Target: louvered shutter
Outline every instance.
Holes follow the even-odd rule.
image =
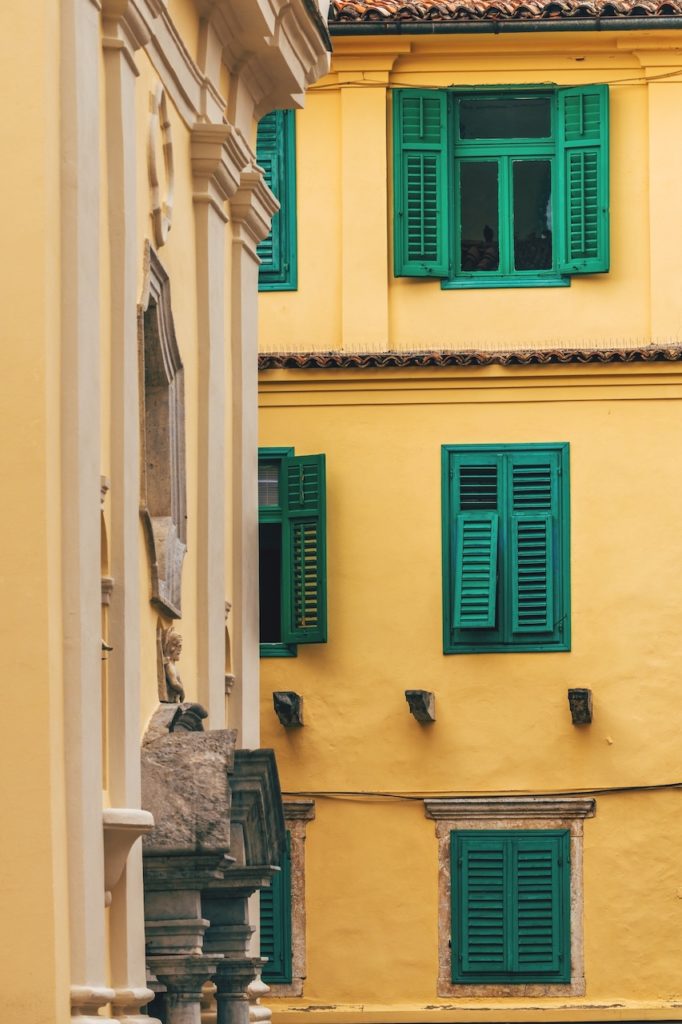
[[[513,845],[512,877],[515,881],[513,917],[514,932],[512,970],[525,974],[540,977],[544,974],[555,975],[563,971],[565,952],[563,938],[564,895],[562,891],[564,868],[563,858],[568,856],[568,847],[563,837],[554,835],[548,837],[539,832],[537,838],[526,836],[515,841]]]
[[[495,837],[467,837],[460,838],[456,848],[456,865],[451,877],[458,879],[458,893],[455,910],[459,921],[459,933],[453,955],[457,960],[455,975],[472,975],[499,974],[507,971],[509,932],[509,890],[504,839]]]
[[[258,124],[256,154],[258,163],[263,169],[266,183],[279,200],[282,189],[282,174],[284,158],[283,145],[283,111],[275,110],[264,116]],[[261,263],[259,274],[263,277],[270,275],[279,275],[282,269],[281,222],[280,212],[273,214],[271,232],[257,246],[257,253]]]
[[[526,453],[511,456],[511,582],[512,630],[514,634],[552,632],[554,628],[554,596],[557,567],[553,549],[553,537],[557,527],[558,493],[558,467],[556,456],[551,452]]]
[[[461,512],[455,518],[455,538],[454,542],[455,560],[454,625],[456,629],[495,628],[498,534],[498,514],[494,512]]]
[[[448,243],[448,175],[446,155],[447,139],[447,94],[439,91],[397,90],[393,93],[394,111],[394,271],[396,276],[421,276],[446,277],[449,272]]]
[[[558,156],[559,178],[559,201],[564,205],[560,234],[560,271],[572,274],[606,272],[609,268],[609,159],[608,85],[559,90],[559,137]]]
[[[284,537],[283,560],[283,643],[321,643],[327,640],[326,597],[326,522],[325,455],[288,457],[284,463],[284,500],[283,521]]]
[[[453,938],[452,945],[452,977],[455,982],[557,983],[570,980],[570,836],[568,830],[501,830],[451,833]]]
[[[291,878],[290,835],[287,831],[287,839],[280,871],[273,876],[270,887],[260,890],[260,948],[261,956],[268,959],[262,970],[263,980],[268,984],[283,984],[290,983],[292,979],[291,918]]]

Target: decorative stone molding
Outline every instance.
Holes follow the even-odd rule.
[[[571,821],[595,816],[596,810],[596,802],[594,798],[581,798],[566,796],[505,796],[485,798],[474,797],[426,798],[424,802],[426,816],[435,820],[458,824],[465,821],[467,828],[473,827],[471,821],[484,821],[484,827],[495,827],[489,823],[502,819],[551,820]]]
[[[151,566],[152,603],[172,619],[181,617],[181,575],[186,546],[186,502],[184,400],[184,373],[174,329],[168,276],[155,253],[147,243],[145,254],[145,283],[142,300],[138,309],[138,327],[140,372],[142,455],[141,512],[149,547]]]
[[[154,825],[153,816],[147,811],[134,808],[106,808],[102,811],[104,835],[105,901],[105,905],[109,906],[111,902],[111,892],[120,879],[128,857],[133,845],[138,838],[151,831]]]
[[[111,1001],[115,994],[113,989],[97,986],[79,986],[73,985],[70,990],[71,1016],[81,1024],[96,1024],[102,1020],[98,1013],[99,1009],[105,1006]]]
[[[223,204],[238,190],[244,170],[255,162],[255,156],[250,146],[240,131],[229,124],[218,124],[196,123],[191,130],[191,156],[195,202],[209,202],[223,219],[227,220]]]
[[[262,170],[257,165],[253,166],[242,173],[239,190],[230,199],[230,213],[237,229],[236,235],[256,260],[256,244],[267,236],[270,230],[272,217],[279,208],[279,203],[264,181]]]
[[[144,987],[115,988],[115,994],[111,1001],[113,1017],[121,1024],[157,1024],[146,1013],[142,1014],[142,1010],[154,997],[154,993],[151,989]]]
[[[572,996],[585,994],[583,920],[583,821],[596,813],[596,801],[592,798],[541,795],[536,796],[428,798],[424,800],[426,816],[436,821],[439,869],[438,912],[438,964],[437,995],[448,998],[497,997],[540,998],[551,996]],[[457,830],[478,830],[548,829],[567,829],[570,833],[570,873],[571,982],[566,984],[454,984],[451,980],[451,937],[452,933],[451,894],[450,833]]]
[[[105,606],[109,606],[111,602],[111,598],[114,590],[114,580],[112,577],[104,576],[101,579],[101,604]]]
[[[174,182],[174,166],[172,136],[172,129],[168,115],[166,94],[160,83],[150,95],[150,109],[147,152],[148,172],[151,194],[151,216],[155,243],[159,247],[164,246],[172,225]]]
[[[102,45],[105,50],[118,50],[130,66],[135,75],[139,74],[134,58],[134,52],[148,43],[152,35],[150,14],[153,5],[141,3],[136,0],[102,0]]]
[[[298,997],[302,995],[307,971],[306,966],[306,898],[305,875],[305,846],[307,823],[315,819],[315,802],[311,800],[284,801],[284,815],[286,827],[290,834],[291,880],[291,931],[292,953],[292,981],[288,984],[271,984],[269,987],[274,997]]]

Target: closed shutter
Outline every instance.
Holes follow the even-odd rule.
[[[555,974],[562,970],[564,953],[561,940],[562,909],[561,876],[563,865],[563,849],[557,837],[546,838],[539,834],[537,838],[526,837],[515,842],[513,851],[515,860],[512,871],[515,882],[515,905],[514,910],[515,936],[512,969],[522,973],[540,976],[544,973]]]
[[[455,570],[454,625],[456,629],[470,629],[495,628],[498,536],[498,516],[496,512],[463,512],[455,516]]]
[[[558,465],[554,453],[536,453],[511,456],[511,557],[512,633],[534,633],[551,632],[554,628],[554,586],[557,569],[553,555],[553,536],[557,528],[558,498]]]
[[[327,642],[326,593],[326,520],[325,455],[289,457],[284,463],[284,495],[283,524],[284,536],[283,559],[283,643],[316,643]]]
[[[283,111],[275,110],[264,116],[258,124],[256,153],[259,166],[263,169],[266,184],[278,199],[282,193],[284,156],[283,145]],[[257,253],[261,263],[259,274],[263,276],[280,274],[282,268],[281,223],[280,212],[273,214],[271,232],[257,246]]]
[[[568,830],[519,830],[468,831],[451,833],[452,881],[452,977],[455,982],[557,983],[570,980],[570,839]]]
[[[507,970],[508,954],[508,927],[509,905],[505,843],[503,839],[474,837],[462,840],[458,851],[456,868],[459,879],[458,913],[460,918],[459,940],[453,954],[457,956],[463,974],[501,973]]]
[[[262,970],[263,980],[268,984],[286,984],[292,981],[291,915],[291,878],[290,833],[287,832],[286,843],[280,871],[273,876],[270,887],[260,890],[260,948],[261,956],[268,959]]]
[[[562,208],[560,271],[572,274],[606,272],[609,268],[609,142],[608,87],[603,85],[559,90],[559,139],[558,156],[559,178],[559,196]]]
[[[395,252],[394,271],[396,276],[421,276],[446,277],[449,272],[448,243],[448,174],[446,157],[447,137],[447,97],[445,91],[397,90],[394,94],[394,246]]]

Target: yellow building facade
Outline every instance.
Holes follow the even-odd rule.
[[[203,920],[197,886],[193,914],[172,895],[149,932],[154,886],[143,877],[142,834],[153,845],[163,823],[141,791],[141,745],[152,719],[200,704],[190,724],[197,743],[220,745],[223,767],[236,772],[234,746],[251,750],[259,746],[256,543],[256,393],[257,247],[278,205],[263,181],[254,150],[257,119],[274,107],[302,105],[305,88],[329,67],[327,30],[317,3],[195,3],[190,0],[49,0],[37,4],[9,5],[2,11],[3,157],[2,221],[3,397],[2,609],[8,677],[16,680],[22,697],[1,755],[6,817],[0,856],[2,1022],[148,1021],[147,1005],[165,989],[145,967],[145,914],[148,920],[147,953],[164,941],[187,968],[180,988],[167,987],[164,1020],[198,1021],[201,987],[225,956],[214,948],[202,961]],[[259,776],[276,795],[276,771],[269,761]],[[163,915],[187,934],[172,945]],[[177,795],[187,783],[169,773],[168,788]],[[230,803],[225,791],[222,813],[229,827]],[[193,963],[198,971],[193,991],[187,974]],[[244,943],[253,929],[243,920]]]
[[[674,133],[682,68],[678,10],[534,5],[353,3],[338,0],[330,21],[334,46],[332,68],[296,115],[298,290],[261,292],[260,367],[261,523],[272,517],[267,466],[277,459],[325,454],[327,643],[302,643],[261,661],[262,742],[276,750],[285,798],[292,836],[292,983],[272,985],[274,1020],[289,1024],[304,1014],[319,1022],[680,1020],[681,903],[677,664],[680,647],[677,434],[680,424],[682,311],[677,280],[682,150]],[[571,165],[568,121],[559,116],[555,150],[513,149],[503,118],[516,116],[508,103],[593,89],[607,90],[609,171],[597,203],[610,208],[610,262],[597,273],[564,272],[563,287],[521,281],[520,254],[552,237],[552,267],[571,221],[559,191]],[[411,216],[409,186],[401,198],[401,114],[415,95],[442,104],[446,271],[408,277],[400,217]],[[533,884],[550,901],[529,864],[539,844],[566,843],[556,860],[551,965],[537,952],[544,921],[524,919]],[[543,228],[520,240],[525,203],[513,161],[553,159],[551,209],[542,193]],[[467,216],[475,208],[484,240],[508,275],[492,284],[481,262],[471,268]],[[470,128],[464,120],[492,98],[504,112],[496,128]],[[528,528],[542,533],[540,568],[523,559]],[[423,104],[418,158],[428,164],[429,107]],[[496,161],[499,189],[484,210],[486,167]],[[553,491],[545,506],[537,495],[545,469]],[[426,202],[416,222],[426,236],[442,207],[429,222]],[[467,530],[475,526],[473,577]],[[296,815],[308,818],[302,844]]]

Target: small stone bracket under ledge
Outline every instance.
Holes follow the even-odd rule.
[[[105,886],[105,907],[111,904],[111,892],[120,879],[132,846],[136,840],[153,829],[154,821],[152,814],[148,811],[136,808],[104,808],[103,813]]]

